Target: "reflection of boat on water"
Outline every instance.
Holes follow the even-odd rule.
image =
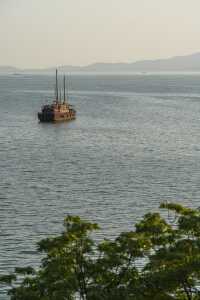
[[[65,75],[63,83],[64,87],[63,100],[61,100],[61,90],[60,93],[60,98],[59,100],[58,89],[58,82],[57,69],[56,71],[56,78],[55,99],[52,104],[42,106],[41,110],[38,114],[38,119],[42,122],[50,122],[65,121],[69,121],[75,119],[76,113],[75,109],[69,104],[67,103],[66,99],[65,82],[66,84]]]

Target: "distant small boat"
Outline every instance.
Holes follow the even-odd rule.
[[[61,99],[61,90],[60,93],[60,98],[59,100],[58,89],[58,73],[56,69],[56,80],[55,95],[55,99],[52,104],[42,106],[41,110],[38,114],[38,119],[42,122],[48,122],[67,121],[74,120],[76,117],[76,112],[72,105],[68,104],[66,100],[66,91],[65,85],[66,87],[66,80],[64,75],[63,86],[64,88],[63,99]]]

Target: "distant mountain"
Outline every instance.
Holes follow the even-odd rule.
[[[14,73],[19,71],[20,70],[16,68],[11,66],[0,66],[0,73]]]
[[[121,72],[151,72],[172,71],[189,72],[196,71],[200,71],[200,52],[190,55],[182,56],[178,56],[166,59],[152,60],[145,60],[139,61],[132,63],[97,63],[82,67],[69,65],[63,66],[58,67],[58,71],[68,73],[81,72],[118,73]],[[52,68],[42,69],[27,69],[21,70],[13,67],[7,66],[0,66],[0,73],[50,73],[54,72],[56,67]]]
[[[131,66],[134,70],[143,71],[200,71],[200,52],[191,55],[183,56],[178,56],[167,59],[154,60],[150,60],[140,61],[130,64]]]

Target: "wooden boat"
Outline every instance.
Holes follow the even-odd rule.
[[[74,120],[76,116],[76,112],[72,105],[68,104],[66,100],[66,80],[64,75],[64,79],[63,81],[64,89],[64,96],[62,101],[61,98],[61,90],[60,93],[60,98],[59,100],[58,91],[58,73],[56,69],[56,82],[55,95],[55,99],[52,104],[50,104],[42,106],[41,110],[38,114],[38,118],[40,122],[50,122],[67,121]]]

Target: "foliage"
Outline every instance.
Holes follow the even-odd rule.
[[[140,222],[135,225],[135,230],[121,233],[115,240],[104,240],[97,244],[91,236],[92,232],[99,229],[98,225],[83,220],[76,216],[67,216],[64,222],[64,232],[59,236],[42,240],[38,244],[38,251],[44,253],[44,258],[38,271],[31,267],[21,268],[16,268],[15,273],[10,275],[0,276],[0,282],[11,286],[9,293],[12,300],[71,300],[75,299],[88,300],[193,300],[200,300],[200,213],[198,209],[190,209],[174,203],[164,203],[159,207],[172,212],[174,216],[172,224],[168,218],[162,218],[159,213],[147,213]],[[21,283],[16,285],[20,277]]]

